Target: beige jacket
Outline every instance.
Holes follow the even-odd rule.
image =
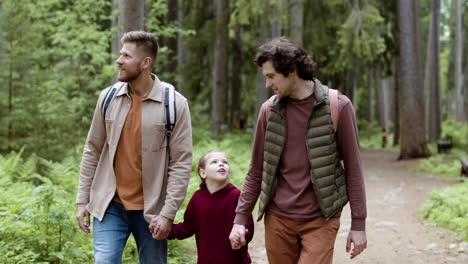
[[[155,81],[152,89],[147,99],[142,102],[142,171],[144,206],[144,217],[148,223],[156,215],[161,215],[173,220],[185,196],[189,180],[192,164],[192,134],[190,114],[187,101],[182,95],[176,92],[176,123],[168,145],[165,133],[165,112],[163,100],[163,86],[156,76],[152,75]],[[93,217],[102,220],[105,212],[116,191],[116,182],[113,165],[115,154],[123,126],[131,104],[128,87],[124,85],[117,94],[114,100],[108,109],[104,120],[102,107],[104,98],[109,88],[102,91],[98,100],[89,132],[84,147],[76,203],[87,203],[87,209]]]

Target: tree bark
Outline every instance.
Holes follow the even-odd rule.
[[[289,14],[290,28],[289,32],[290,34],[290,38],[297,43],[302,46],[303,44],[303,23],[304,17],[303,13],[304,5],[304,0],[290,0],[289,3],[290,16]]]
[[[277,0],[276,3],[271,6],[272,20],[271,27],[272,37],[277,37],[281,36],[282,26],[282,24],[279,10],[281,10],[282,6],[282,1],[284,0]]]
[[[167,46],[170,51],[169,54],[168,58],[170,62],[169,61],[168,67],[168,71],[173,72],[177,72],[178,61],[176,56],[178,51],[178,40],[176,35],[167,38]],[[182,9],[178,7],[178,0],[168,0],[167,2],[168,8],[167,19],[167,23],[170,24],[176,21],[178,21],[178,9]]]
[[[211,121],[211,129],[216,139],[220,137],[221,126],[225,123],[227,97],[228,75],[228,31],[227,29],[229,21],[229,0],[222,1],[214,0],[216,19],[216,28],[214,52],[214,63],[212,73],[213,73],[212,98]]]
[[[413,158],[428,157],[430,154],[427,147],[425,123],[424,104],[424,97],[420,94],[422,89],[421,76],[421,68],[420,59],[417,55],[421,36],[417,25],[419,20],[418,1],[398,0],[398,6],[399,40],[400,62],[401,73],[400,78],[400,99],[402,111],[400,159],[408,159]]]
[[[393,146],[397,146],[399,144],[400,134],[400,110],[399,112],[400,107],[399,96],[400,96],[399,85],[400,72],[399,65],[399,58],[397,57],[395,61],[393,66],[394,68],[394,90],[393,97],[394,95],[393,110],[393,125],[394,123],[393,130]]]
[[[231,63],[232,67],[231,74],[231,84],[230,88],[231,94],[230,125],[231,129],[239,130],[242,126],[241,107],[241,99],[243,87],[242,80],[242,61],[239,59],[243,58],[242,47],[243,40],[242,37],[242,29],[240,25],[236,29],[236,36],[233,42],[232,49]]]
[[[463,54],[462,17],[462,0],[456,0],[456,16],[455,45],[455,91],[456,113],[456,120],[461,122],[465,121],[464,110],[464,103],[463,86],[462,88],[463,82],[463,72],[462,68],[463,62],[462,63]]]
[[[257,70],[256,81],[256,106],[255,110],[256,115],[255,116],[257,120],[258,114],[262,104],[272,95],[272,90],[265,87],[265,79],[262,73],[262,69],[260,66]],[[270,36],[270,29],[266,20],[264,19],[260,19],[258,27],[258,43],[263,44]],[[264,5],[268,5],[268,0],[263,0]],[[272,12],[275,12],[275,7],[273,6]]]
[[[118,50],[120,50],[122,46],[120,40],[124,33],[131,31],[140,30],[144,30],[144,0],[134,0],[130,1],[124,0],[119,0],[118,3],[118,41],[119,39],[118,46]]]
[[[179,73],[182,69],[181,70],[182,65],[186,58],[186,54],[184,51],[184,36],[179,31],[177,34],[177,70]],[[178,6],[177,15],[178,27],[182,30],[184,27],[183,23],[184,15],[184,5],[183,0],[178,0]],[[182,84],[184,84],[183,74],[179,74],[176,81],[177,85],[179,91],[183,91],[184,88]]]
[[[353,105],[355,105],[354,96],[354,90],[356,82],[356,77],[357,75],[354,69],[347,69],[346,72],[346,80],[344,89],[343,93],[353,102]]]
[[[370,69],[368,72],[368,78],[367,101],[367,113],[366,118],[369,124],[371,124],[373,121],[374,117],[373,98],[374,77],[373,75],[374,69]]]
[[[427,71],[426,76],[427,89],[425,90],[429,92],[429,132],[429,140],[433,142],[437,141],[440,137],[441,133],[441,107],[440,84],[440,65],[439,61],[440,45],[439,37],[440,37],[439,29],[440,21],[440,0],[432,0],[432,15],[430,25],[430,29],[429,40],[426,64]]]

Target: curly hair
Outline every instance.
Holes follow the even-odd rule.
[[[299,77],[304,80],[313,80],[314,77],[315,63],[312,58],[301,46],[285,37],[277,37],[261,45],[257,50],[254,61],[260,68],[266,61],[271,61],[275,70],[286,77],[296,69]]]
[[[155,63],[157,58],[159,47],[159,45],[157,39],[152,33],[141,31],[129,31],[131,32],[127,32],[122,36],[121,41],[122,44],[129,43],[135,43],[137,48],[140,48],[153,59],[153,63]]]

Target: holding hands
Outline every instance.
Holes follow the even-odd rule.
[[[248,231],[244,225],[236,224],[234,224],[231,232],[229,236],[229,237],[231,244],[232,249],[235,250],[239,249],[247,244],[246,241],[245,236]]]
[[[163,216],[158,215],[158,216],[153,217],[153,218],[149,226],[150,232],[152,233],[152,237],[157,240],[159,240],[167,238],[171,231],[172,227],[172,220],[169,219]]]

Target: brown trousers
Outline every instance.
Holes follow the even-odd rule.
[[[327,221],[322,217],[309,221],[296,221],[271,215],[265,215],[265,242],[269,264],[331,264],[333,259],[333,253],[336,236],[340,225],[340,217],[333,218]]]

